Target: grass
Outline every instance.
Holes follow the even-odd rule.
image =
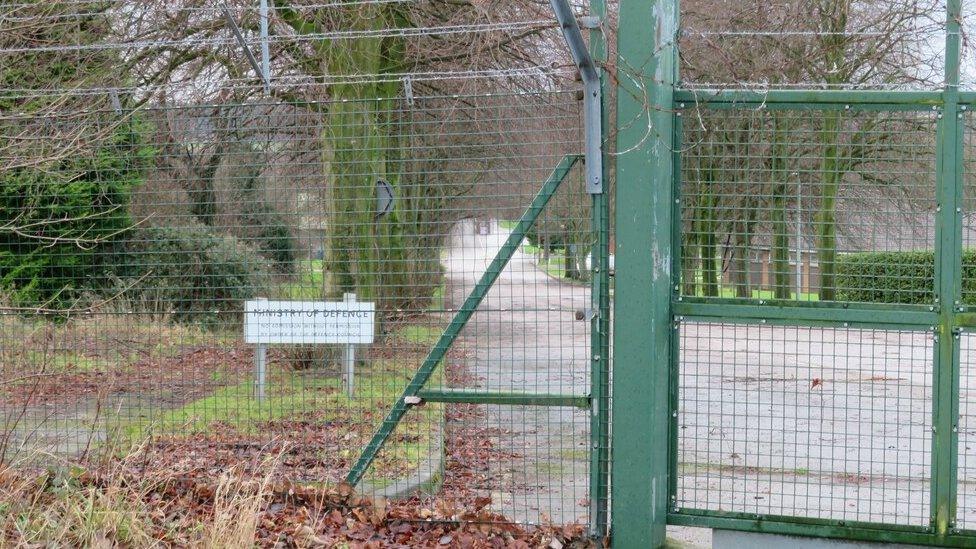
[[[561,251],[551,251],[547,261],[539,257],[536,264],[545,272],[552,277],[561,278],[565,277],[565,253]]]
[[[391,362],[375,362],[364,372],[357,372],[355,397],[349,398],[342,388],[340,379],[314,373],[278,372],[271,376],[265,400],[255,398],[252,380],[219,388],[212,394],[177,408],[160,413],[151,419],[139,419],[122,426],[122,435],[130,442],[140,441],[150,434],[184,437],[212,432],[215,427],[232,430],[236,436],[257,436],[267,434],[271,422],[311,420],[321,424],[335,424],[337,428],[348,430],[349,449],[357,450],[354,440],[373,433],[382,416],[404,389],[413,371]],[[397,441],[387,447],[389,452],[412,463],[419,463],[430,450],[434,426],[440,423],[443,413],[443,405],[426,405],[412,412],[411,420],[402,422]]]
[[[218,347],[234,345],[240,338],[240,326],[235,322],[233,332],[227,330],[217,331],[194,326],[172,324],[139,316],[128,316],[121,318],[102,316],[96,319],[80,319],[58,324],[30,320],[12,315],[5,315],[0,318],[0,332],[7,335],[4,346],[0,350],[0,378],[28,378],[35,374],[97,374],[109,372],[125,373],[140,365],[151,368],[153,364],[161,360],[174,358],[189,348],[208,346]]]
[[[321,300],[324,285],[323,260],[308,260],[300,262],[297,270],[298,276],[295,281],[280,284],[271,296],[276,299],[305,300]],[[444,309],[444,297],[445,287],[443,283],[434,292],[428,309],[436,311]]]
[[[87,356],[81,353],[70,351],[55,351],[48,353],[41,351],[27,351],[22,358],[29,364],[44,364],[46,372],[55,373],[69,373],[74,372],[93,373],[109,371],[114,364],[99,358]]]
[[[215,480],[211,505],[194,507],[189,494],[175,498],[161,497],[170,481],[164,471],[136,478],[126,475],[126,470],[142,458],[138,449],[98,475],[99,482],[92,482],[93,475],[84,469],[72,468],[49,472],[39,477],[19,476],[0,467],[0,547],[153,547],[173,545],[191,547],[250,547],[255,545],[259,520],[271,494],[271,480],[279,458],[274,456],[261,464],[262,476],[247,479],[235,470],[227,471]],[[172,503],[183,507],[176,514],[167,509]]]
[[[179,438],[230,431],[234,437],[265,437],[280,429],[275,422],[313,422],[317,425],[341,430],[342,452],[353,459],[365,441],[376,429],[385,413],[404,389],[419,365],[419,357],[405,358],[399,356],[391,359],[374,359],[366,366],[357,368],[355,397],[349,398],[339,377],[319,370],[293,371],[271,365],[265,399],[256,399],[253,383],[250,379],[218,388],[213,393],[176,408],[155,413],[151,418],[139,418],[120,425],[116,431],[121,436],[123,449],[153,434]],[[428,404],[411,411],[383,451],[403,461],[403,467],[412,467],[427,458],[443,418],[444,408],[442,404]],[[426,347],[432,346],[439,338],[442,328],[425,324],[406,324],[395,333],[395,339]]]
[[[751,290],[751,299],[771,300],[775,299],[775,292],[772,290]],[[719,286],[719,298],[735,298],[737,297],[735,288],[727,286]],[[799,301],[809,302],[812,301],[819,301],[819,294],[813,293],[800,293]],[[794,292],[790,292],[790,299],[797,300],[797,294]],[[698,297],[702,297],[700,291]]]
[[[443,327],[418,324],[411,324],[404,327],[397,331],[397,337],[407,342],[430,347],[437,343],[443,331]]]
[[[539,268],[551,276],[558,278],[562,278],[565,274],[565,252],[561,250],[551,250],[548,259],[543,259],[543,250],[538,246],[531,244],[526,241],[521,245],[521,251],[526,254],[536,257],[536,263]]]
[[[588,460],[590,456],[589,451],[585,449],[580,448],[578,449],[567,449],[561,450],[559,455],[563,459],[569,460],[578,461]]]
[[[436,288],[431,298],[431,301],[429,309],[433,311],[442,311],[445,306],[445,301],[446,283],[442,283],[439,287]]]
[[[300,262],[297,268],[298,276],[297,280],[279,285],[275,294],[274,298],[298,300],[312,300],[321,299],[324,286],[324,260],[305,260]]]

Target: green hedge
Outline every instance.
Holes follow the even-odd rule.
[[[906,252],[868,252],[839,255],[837,261],[837,300],[844,301],[875,303],[930,304],[934,302],[935,255],[933,251],[910,251]],[[963,257],[963,288],[964,300],[970,303],[976,302],[976,250],[965,250]]]

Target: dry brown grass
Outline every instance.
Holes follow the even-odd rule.
[[[34,476],[26,476],[8,467],[0,466],[0,548],[69,547],[89,547],[93,548],[182,546],[204,548],[238,548],[254,546],[259,519],[272,491],[271,483],[281,456],[270,457],[263,465],[264,476],[247,478],[238,469],[227,471],[217,479],[212,495],[212,504],[184,510],[168,501],[164,494],[173,493],[174,479],[161,474],[134,476],[130,474],[137,462],[145,459],[144,447],[138,447],[126,458],[114,462],[100,473],[68,467]]]
[[[73,468],[66,468],[33,477],[18,476],[10,469],[0,470],[0,528],[0,547],[111,547],[121,544],[139,547],[151,547],[157,545],[153,534],[151,509],[145,502],[149,493],[155,488],[152,481],[134,484],[125,481],[121,474],[107,474],[104,482],[83,482],[84,470]],[[126,465],[124,460],[115,465],[121,470]]]

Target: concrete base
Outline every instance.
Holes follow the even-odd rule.
[[[923,549],[922,546],[912,545],[901,545],[819,538],[802,537],[724,530],[713,530],[712,547],[716,549],[857,549],[889,549],[893,548],[904,549]]]
[[[439,491],[444,480],[445,454],[444,442],[445,438],[444,431],[445,427],[443,421],[434,434],[430,444],[431,452],[429,456],[419,464],[416,472],[411,476],[395,480],[389,484],[381,487],[371,485],[368,481],[363,481],[358,489],[360,493],[372,498],[405,499],[418,495],[434,495]]]

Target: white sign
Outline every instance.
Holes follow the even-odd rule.
[[[331,302],[254,300],[245,302],[245,342],[255,344],[368,344],[374,342],[375,304],[370,302]]]

